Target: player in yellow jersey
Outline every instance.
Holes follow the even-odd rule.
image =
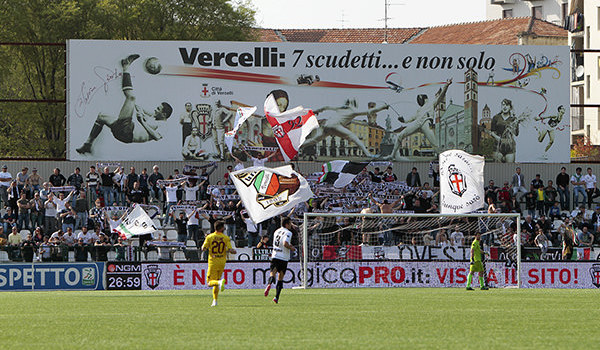
[[[236,252],[231,245],[230,238],[224,234],[225,225],[223,221],[217,221],[214,225],[216,231],[207,236],[202,247],[202,250],[208,250],[208,271],[207,275],[208,285],[213,287],[213,301],[211,306],[217,306],[217,301],[219,290],[223,291],[225,287],[223,278],[221,279],[225,266],[227,258],[227,253],[231,253],[235,254]]]
[[[482,256],[484,253],[481,248],[480,241],[481,243],[481,233],[476,231],[475,238],[472,243],[470,252],[471,256],[470,261],[470,266],[469,273],[467,279],[467,285],[466,290],[474,290],[471,286],[474,272],[477,272],[479,277],[480,287],[481,290],[488,290],[488,286],[485,286],[484,276],[486,272],[485,271],[482,260]]]

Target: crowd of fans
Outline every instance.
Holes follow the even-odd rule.
[[[78,167],[66,178],[57,167],[47,179],[39,175],[36,168],[24,168],[13,176],[5,164],[0,172],[0,198],[3,208],[0,229],[0,245],[25,258],[31,258],[25,251],[33,250],[40,259],[49,259],[53,250],[46,247],[64,246],[76,251],[80,247],[111,246],[124,246],[123,242],[114,230],[133,203],[155,208],[156,217],[164,231],[175,230],[177,242],[200,246],[216,221],[225,220],[227,232],[239,246],[266,246],[279,224],[277,217],[257,225],[252,222],[242,204],[229,177],[235,165],[229,165],[222,179],[210,179],[218,164],[185,168],[181,173],[176,169],[172,174],[164,176],[156,164],[149,173],[145,167],[139,174],[133,166],[127,174],[122,166],[103,166],[99,169],[92,165],[84,174]],[[543,180],[539,174],[528,180],[518,167],[514,175],[500,187],[491,179],[485,189],[486,210],[490,213],[516,212],[522,214],[522,238],[526,246],[564,246],[566,228],[573,228],[572,244],[591,246],[598,241],[600,222],[600,206],[596,206],[592,200],[600,195],[592,169],[587,167],[585,175],[579,166],[573,175],[568,175],[564,166],[554,179]],[[439,177],[435,164],[430,165],[428,181],[422,181],[416,167],[400,180],[389,164],[382,172],[378,167],[363,170],[351,184],[342,189],[337,189],[317,183],[315,174],[304,174],[311,184],[316,197],[298,206],[286,214],[300,225],[303,212],[391,212],[438,213]],[[330,244],[377,244],[390,245],[414,243],[415,237],[404,243],[402,237],[387,235],[374,240],[370,237],[345,240],[339,234]],[[434,234],[428,233],[416,238],[416,243],[426,245],[465,245],[464,238],[441,237],[450,233]],[[354,220],[338,220],[343,234],[344,225],[355,225]],[[235,169],[243,168],[242,162],[238,160]]]
[[[572,251],[572,246],[591,247],[598,244],[600,236],[600,206],[594,203],[594,199],[600,196],[600,192],[597,186],[597,179],[589,166],[584,175],[582,167],[576,167],[575,174],[569,175],[566,168],[562,167],[554,180],[549,178],[545,184],[539,173],[532,180],[528,181],[517,167],[511,181],[504,181],[503,187],[496,186],[492,180],[485,188],[485,197],[488,204],[488,212],[516,212],[522,214],[521,237],[524,247],[539,247],[543,251],[552,246]]]

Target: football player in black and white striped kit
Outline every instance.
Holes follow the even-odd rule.
[[[290,260],[291,253],[297,249],[291,244],[292,233],[290,230],[292,226],[291,220],[288,216],[281,219],[281,227],[274,232],[273,247],[271,256],[270,275],[267,286],[264,292],[265,297],[267,297],[272,285],[276,281],[275,277],[277,273],[276,295],[273,301],[277,304],[283,287],[283,281],[289,259]]]

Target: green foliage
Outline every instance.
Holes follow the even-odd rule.
[[[479,149],[480,154],[491,157],[496,149],[497,143],[496,145],[496,141],[489,137],[482,139],[480,145],[480,151]]]
[[[293,290],[286,285],[278,305],[262,295],[262,290],[227,290],[219,295],[219,306],[211,308],[211,291],[200,285],[201,290],[181,291],[114,292],[110,291],[80,292],[3,292],[2,319],[8,328],[3,334],[2,347],[6,349],[199,349],[488,349],[564,348],[569,349],[594,349],[597,344],[595,333],[600,312],[597,306],[597,290],[507,289],[468,292],[461,288],[374,288]]]
[[[243,41],[254,40],[255,14],[248,2],[233,2],[221,0],[42,0],[0,0],[0,42],[46,43],[64,43],[69,39],[170,40],[230,40]],[[0,103],[0,157],[60,158],[65,156],[65,103]],[[15,46],[0,46],[0,99],[65,100],[65,73],[66,51],[64,46],[19,45]]]

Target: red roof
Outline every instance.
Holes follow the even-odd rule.
[[[385,31],[381,28],[368,28],[364,29],[283,29],[279,30],[275,29],[259,29],[259,40],[268,42],[281,41],[295,42],[346,43],[382,43],[385,38]],[[404,43],[424,29],[420,28],[389,28],[387,32],[387,43]]]
[[[512,45],[519,44],[518,37],[523,33],[545,37],[568,38],[568,32],[561,27],[548,22],[530,17],[518,17],[477,22],[456,24],[426,28],[389,28],[387,32],[387,43],[452,44]],[[295,42],[344,43],[383,43],[385,36],[384,28],[349,28],[344,29],[258,29],[258,41],[271,42],[280,42],[284,41]]]
[[[311,42],[334,43],[382,43],[385,38],[385,30],[381,28],[367,28],[365,29],[284,29],[280,31],[287,41],[294,42]],[[421,28],[389,28],[387,31],[387,43],[404,43],[423,29]]]
[[[409,41],[410,43],[431,44],[470,44],[493,45],[514,45],[518,44],[518,36],[523,33],[534,34],[538,36],[561,37],[567,38],[568,34],[567,30],[548,22],[530,17],[519,17],[468,23],[456,24],[429,28],[415,38]]]
[[[272,29],[256,29],[256,31],[257,41],[262,42],[281,42],[282,40],[276,33],[276,31]]]

